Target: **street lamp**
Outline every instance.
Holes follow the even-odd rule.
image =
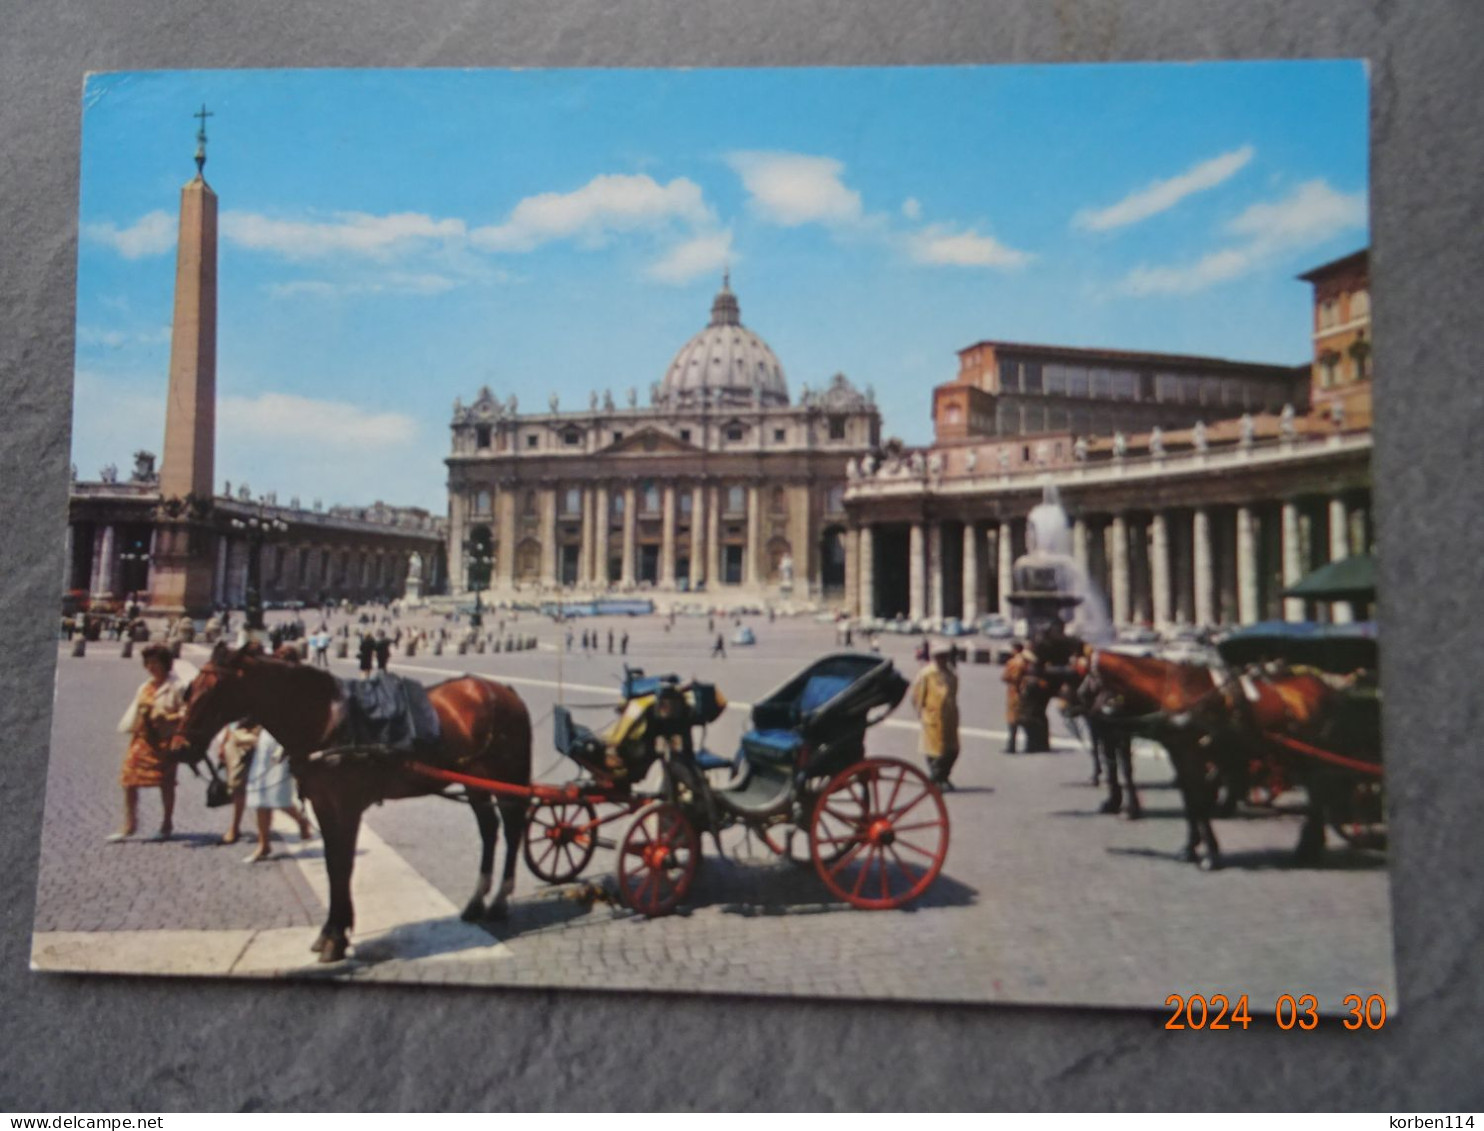
[[[470,627],[477,630],[482,627],[482,591],[489,585],[495,556],[488,534],[481,532],[463,541],[463,550],[466,557],[466,571],[469,587],[475,590],[475,606],[470,618]]]
[[[261,589],[261,551],[265,542],[289,530],[288,524],[270,513],[266,502],[259,500],[255,512],[244,518],[232,518],[229,525],[245,537],[249,545],[248,570],[245,600],[246,610],[246,628],[249,633],[261,632],[264,628]]]
[[[138,592],[147,588],[147,572],[148,564],[152,559],[145,541],[135,538],[130,541],[127,549],[118,554],[118,560],[123,564],[122,574],[126,582],[123,587],[129,598],[126,609],[126,614],[131,621],[138,616]]]

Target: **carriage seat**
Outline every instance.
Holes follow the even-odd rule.
[[[606,746],[593,730],[576,722],[568,708],[557,704],[553,709],[554,745],[558,751],[592,772],[606,775]]]
[[[796,695],[788,699],[766,700],[755,705],[753,713],[754,733],[762,733],[801,726],[808,715],[833,699],[854,682],[849,676],[835,673],[820,673],[810,677]]]

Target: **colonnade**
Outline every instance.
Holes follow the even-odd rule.
[[[1302,620],[1317,613],[1339,623],[1351,620],[1355,612],[1345,602],[1325,603],[1323,613],[1299,599],[1282,598],[1281,591],[1318,566],[1371,548],[1372,536],[1368,496],[1360,492],[1238,504],[1108,510],[1067,506],[1073,513],[1067,551],[1105,602],[1114,624],[1145,623],[1162,630],[1180,624],[1208,625],[1245,624],[1264,619]],[[988,612],[1012,615],[1013,564],[1025,551],[1025,517],[948,516],[864,525],[853,532],[847,584],[853,611],[862,616],[905,616],[924,622],[956,616],[971,622]]]
[[[490,585],[502,587],[533,585],[544,587],[690,589],[735,586],[759,589],[793,582],[800,591],[817,578],[818,562],[813,498],[808,483],[638,479],[579,484],[538,484],[453,496],[450,548],[450,578],[458,589],[470,586],[470,554],[477,549],[491,560]]]

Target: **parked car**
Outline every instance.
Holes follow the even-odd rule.
[[[731,637],[730,643],[734,645],[743,646],[748,646],[753,645],[757,642],[753,631],[750,627],[743,625],[735,628]]]
[[[1007,617],[997,614],[989,614],[979,619],[979,633],[991,639],[1008,639],[1014,637],[1013,627]]]
[[[942,636],[951,637],[959,637],[972,635],[974,630],[970,627],[965,625],[960,618],[951,617],[944,620],[940,631]]]

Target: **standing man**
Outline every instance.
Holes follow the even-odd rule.
[[[726,652],[724,635],[718,632],[711,655],[712,658],[726,658]]]
[[[939,641],[930,648],[931,662],[919,672],[912,686],[912,701],[921,723],[919,751],[926,759],[931,781],[947,789],[953,790],[950,775],[959,755],[959,714],[957,700],[958,680],[952,666],[953,647],[948,641]]]
[[[1005,716],[1007,729],[1007,740],[1004,753],[1015,754],[1017,733],[1021,727],[1021,683],[1025,675],[1027,664],[1022,643],[1017,642],[1012,645],[1012,654],[1003,667],[1001,678],[1006,686]]]
[[[629,635],[627,631],[622,632],[620,648],[621,655],[626,656],[629,642]]]

